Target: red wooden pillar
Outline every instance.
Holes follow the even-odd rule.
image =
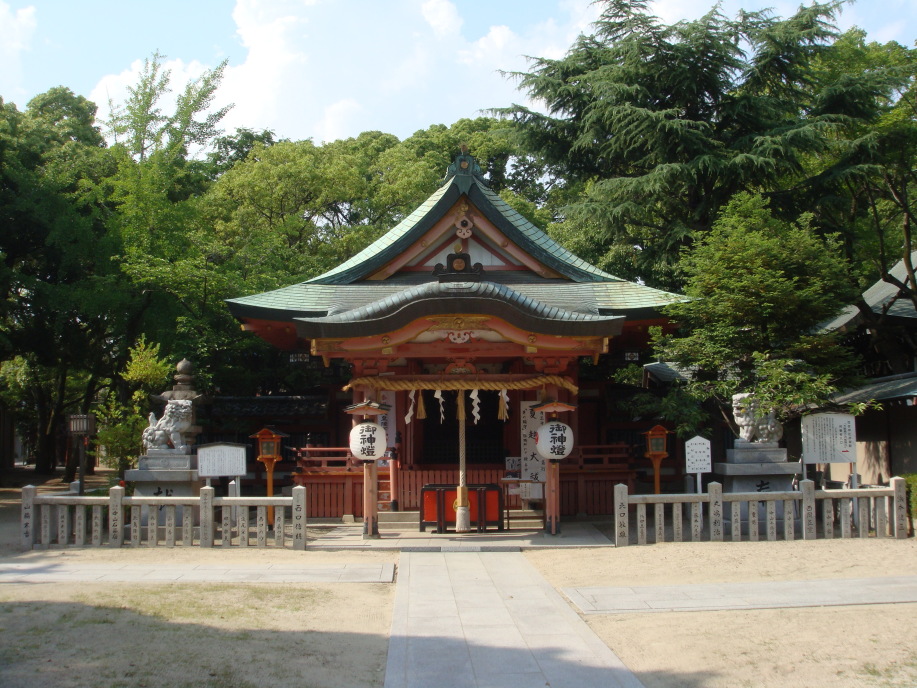
[[[363,539],[373,539],[379,537],[378,522],[377,483],[377,466],[375,461],[365,461],[364,466],[363,497]]]
[[[546,532],[552,535],[557,535],[560,531],[559,518],[560,520],[560,466],[558,461],[546,461],[546,467],[545,502]]]
[[[395,456],[389,461],[390,483],[392,507],[392,511],[400,511],[400,460],[398,457],[400,453],[400,445],[396,444],[395,451]]]

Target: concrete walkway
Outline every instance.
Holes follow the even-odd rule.
[[[584,614],[765,609],[880,604],[917,602],[917,575],[892,577],[793,581],[778,581],[634,587],[584,587],[563,589],[564,593]]]
[[[188,564],[74,563],[50,558],[46,561],[33,555],[27,562],[0,562],[0,583],[45,583],[81,581],[90,582],[126,582],[145,583],[168,582],[275,583],[347,583],[391,583],[394,579],[394,565],[390,563],[362,564],[357,563],[331,564],[275,563],[256,565]]]
[[[428,687],[449,688],[497,687],[514,688],[566,688],[637,688],[642,685],[598,637],[520,553],[433,552],[404,552],[401,556],[384,688]]]
[[[363,539],[362,524],[317,527],[325,531],[317,535],[311,534],[307,547],[313,549],[350,549],[359,550],[376,549],[421,552],[426,551],[490,551],[495,552],[515,551],[528,548],[612,547],[613,543],[592,524],[571,522],[563,524],[561,533],[554,535],[547,534],[541,529],[517,529],[501,531],[491,530],[481,533],[457,534],[451,531],[440,534],[419,531],[416,525],[399,530],[382,530],[378,539]]]

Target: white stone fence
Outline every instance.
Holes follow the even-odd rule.
[[[836,528],[841,538],[868,537],[871,531],[876,537],[907,538],[908,528],[905,479],[897,477],[891,479],[889,487],[831,490],[816,490],[812,480],[800,480],[799,491],[724,493],[720,483],[710,483],[706,494],[629,495],[625,484],[615,485],[615,545],[619,547],[631,544],[631,518],[635,517],[636,544],[647,544],[653,532],[655,543],[665,542],[668,537],[677,542],[684,541],[686,528],[691,541],[724,541],[727,537],[733,541],[761,539],[761,525],[767,540],[777,540],[780,529],[784,540],[794,540],[799,535],[805,540],[835,538]],[[647,505],[653,505],[652,513],[648,514]]]
[[[61,547],[110,546],[187,546],[213,547],[218,539],[220,547],[247,546],[286,548],[288,540],[294,550],[304,550],[306,546],[306,487],[298,486],[293,488],[291,497],[215,497],[213,487],[202,487],[199,496],[177,497],[126,497],[123,487],[111,487],[108,497],[67,494],[39,495],[33,485],[22,488],[21,541],[24,549],[47,548],[54,544]],[[269,539],[269,508],[273,508],[274,523],[272,535]],[[250,509],[255,508],[255,519],[250,518]],[[217,508],[220,512],[220,522],[215,521]]]

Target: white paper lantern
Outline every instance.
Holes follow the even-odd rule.
[[[535,435],[536,443],[536,450],[540,456],[548,460],[559,461],[569,456],[573,448],[573,436],[572,429],[564,423],[557,421],[550,421],[538,428]]]
[[[386,431],[380,424],[371,422],[363,422],[351,428],[349,445],[351,452],[356,459],[364,461],[373,461],[383,456],[386,450]]]

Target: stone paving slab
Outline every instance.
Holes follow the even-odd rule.
[[[362,524],[338,526],[319,535],[309,537],[308,549],[376,549],[421,552],[469,551],[476,552],[508,552],[526,549],[576,547],[610,547],[614,544],[591,523],[561,523],[561,532],[556,535],[547,534],[543,530],[527,529],[497,531],[492,529],[481,533],[458,534],[453,532],[438,534],[429,531],[421,532],[412,524],[406,524],[403,530],[383,529],[377,539],[363,539]]]
[[[675,586],[616,587],[586,587],[564,588],[563,593],[585,614],[599,614],[746,609],[763,609],[898,603],[917,602],[917,576],[793,581],[772,581],[745,583],[702,584]]]
[[[443,688],[521,688],[550,686],[554,688],[639,688],[642,684],[520,553],[464,552],[401,552],[384,688],[432,687]]]
[[[0,583],[46,583],[84,581],[89,582],[178,582],[265,583],[334,583],[338,582],[373,583],[393,583],[395,568],[393,563],[363,564],[352,563],[338,564],[309,564],[299,567],[287,565],[233,566],[182,564],[99,564],[22,562],[18,563],[0,563]]]

